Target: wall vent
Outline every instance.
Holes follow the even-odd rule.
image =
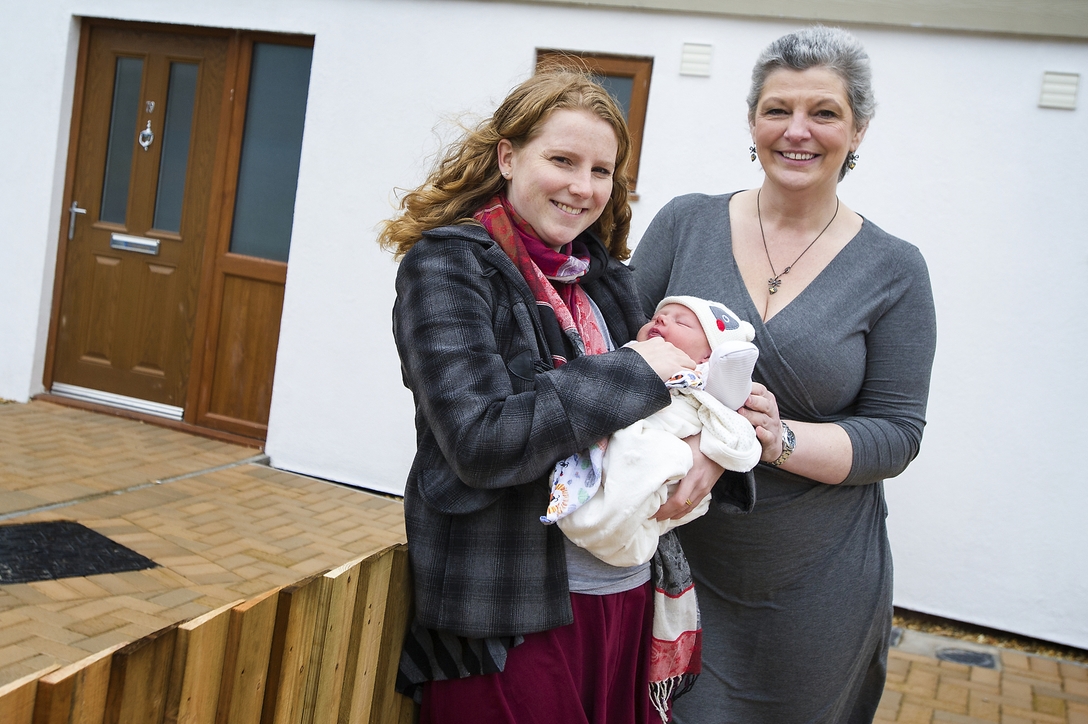
[[[1075,110],[1077,89],[1080,75],[1076,73],[1044,72],[1041,93],[1038,105],[1043,108],[1050,108]]]
[[[691,76],[710,77],[711,66],[712,44],[684,43],[682,50],[680,69],[680,76]]]

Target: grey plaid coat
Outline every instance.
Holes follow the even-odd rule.
[[[545,630],[572,622],[562,532],[539,522],[548,502],[548,475],[556,461],[668,405],[668,389],[636,352],[628,349],[575,359],[554,369],[532,293],[513,263],[480,225],[466,224],[429,231],[403,258],[397,275],[394,331],[406,386],[414,393],[417,451],[406,485],[404,508],[414,586],[416,620],[422,627],[474,638],[510,636]],[[585,237],[595,261],[583,287],[599,307],[617,346],[631,340],[645,321],[628,268],[606,254],[598,239]]]

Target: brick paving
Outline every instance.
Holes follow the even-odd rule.
[[[28,404],[0,404],[0,524],[72,519],[157,562],[159,567],[148,570],[0,586],[0,686],[51,665],[71,663],[93,653],[347,561],[404,539],[403,513],[398,500],[269,468],[254,450],[120,418],[35,401]],[[1088,724],[1088,666],[993,648],[995,669],[947,662],[904,642],[890,652],[888,680],[876,720],[880,724],[973,724],[993,721],[1002,724]],[[957,648],[958,642],[941,638],[945,645]]]
[[[1088,667],[1074,663],[1025,654],[1010,650],[994,649],[999,665],[994,669],[958,664],[893,648],[890,653],[888,679],[876,719],[877,723],[928,724],[932,723],[973,724],[996,722],[1003,724],[1088,724]],[[948,640],[948,646],[955,647],[959,642]]]
[[[153,569],[0,586],[0,685],[55,664],[67,664],[120,643],[335,566],[404,539],[402,506],[398,500],[272,469],[255,450],[116,417],[35,401],[25,405],[0,404],[0,525],[55,520],[74,520],[160,564]]]

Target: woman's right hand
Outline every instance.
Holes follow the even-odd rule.
[[[645,341],[633,342],[626,345],[638,353],[654,370],[664,383],[681,369],[695,369],[696,363],[689,356],[670,343],[659,337],[653,337]]]
[[[774,395],[764,385],[753,381],[751,393],[745,405],[737,411],[750,422],[755,429],[757,438],[763,450],[761,461],[766,462],[776,460],[782,453],[782,425],[776,399]]]

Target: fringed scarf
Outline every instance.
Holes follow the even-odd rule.
[[[588,296],[578,281],[590,268],[590,256],[587,247],[578,239],[556,252],[546,245],[527,222],[512,208],[504,196],[498,194],[473,216],[512,260],[529,286],[537,303],[556,368],[576,356],[605,353],[607,347]],[[559,339],[552,339],[555,329],[562,331]]]
[[[650,672],[650,699],[664,723],[669,721],[672,701],[690,690],[701,671],[701,622],[691,572],[675,530],[671,530],[660,537],[657,550],[651,563],[654,589],[654,606]]]

